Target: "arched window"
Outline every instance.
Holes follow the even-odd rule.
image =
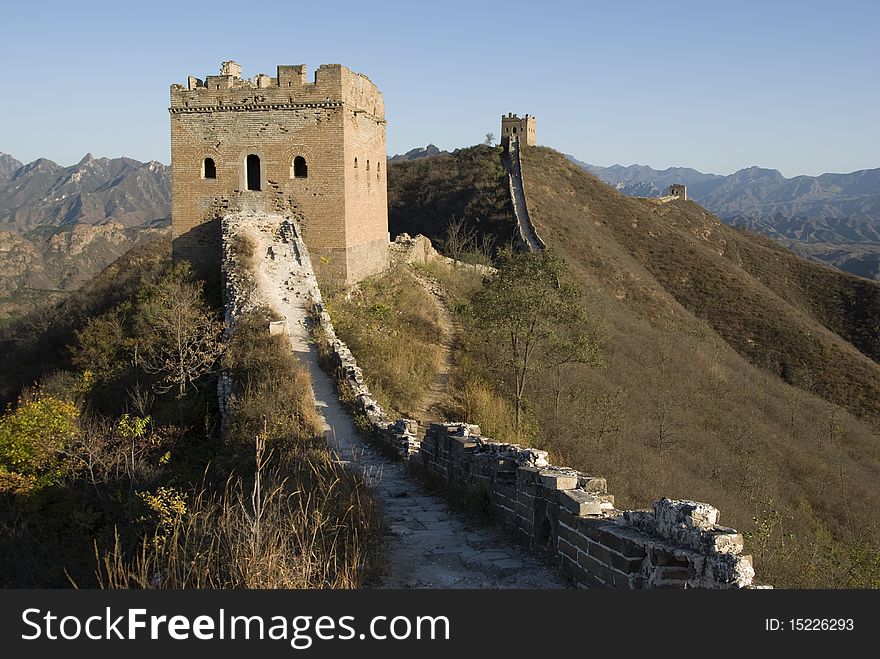
[[[203,170],[202,174],[204,179],[216,179],[216,167],[215,162],[212,158],[206,157],[203,163]]]
[[[517,131],[516,127],[513,127],[513,133],[515,134]]]
[[[379,162],[377,162],[377,179],[381,178],[380,177],[381,167],[381,163]]]
[[[308,178],[308,169],[306,161],[304,157],[300,156],[295,156],[293,163],[293,176],[296,178]]]
[[[356,156],[354,159],[354,168],[357,168],[358,166],[358,160]]]
[[[258,155],[252,154],[248,154],[246,161],[246,176],[247,190],[252,191],[261,191],[261,182],[260,159]]]
[[[370,162],[368,159],[366,162],[366,170],[369,171],[370,169]]]

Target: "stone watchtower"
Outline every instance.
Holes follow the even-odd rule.
[[[312,82],[307,82],[305,65],[278,66],[275,78],[262,74],[243,80],[241,65],[224,61],[219,75],[200,80],[190,76],[186,85],[171,85],[172,221],[174,258],[190,260],[203,271],[220,267],[219,217],[238,210],[291,214],[299,218],[319,281],[343,286],[384,270],[388,263],[388,236],[384,100],[375,85],[366,77],[337,64],[319,66]]]
[[[682,200],[686,201],[688,200],[687,187],[682,184],[671,184],[667,189],[666,196],[671,197],[675,197]]]
[[[528,114],[521,118],[511,112],[506,115],[502,115],[501,122],[501,142],[505,147],[511,136],[517,136],[522,144],[532,146],[536,146],[536,121],[535,117]]]

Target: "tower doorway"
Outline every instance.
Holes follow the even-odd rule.
[[[246,174],[247,190],[252,191],[261,191],[261,184],[260,157],[254,154],[249,154],[246,159]]]

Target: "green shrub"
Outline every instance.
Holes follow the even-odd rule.
[[[68,468],[64,453],[77,436],[79,412],[73,403],[49,396],[41,395],[37,392],[20,400],[18,407],[7,412],[0,420],[0,468],[8,484],[17,486],[13,489],[28,489],[52,484],[64,476]]]

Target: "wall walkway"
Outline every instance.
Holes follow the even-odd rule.
[[[359,471],[380,500],[385,523],[387,570],[380,586],[391,588],[565,588],[570,584],[537,553],[511,542],[501,530],[451,508],[446,500],[412,475],[405,462],[392,458],[375,445],[365,441],[351,413],[340,402],[334,380],[320,367],[318,349],[309,333],[309,314],[313,299],[320,303],[321,295],[311,269],[310,258],[294,222],[281,216],[241,213],[223,218],[225,302],[230,323],[249,307],[267,304],[285,320],[278,321],[296,355],[309,370],[318,407],[325,424],[325,438],[341,460]],[[239,235],[247,236],[255,246],[252,270],[245,275],[232,248]]]
[[[325,421],[327,439],[341,459],[360,469],[383,503],[389,526],[389,574],[384,585],[396,587],[560,587],[559,575],[536,558],[535,549],[556,558],[573,584],[583,587],[626,588],[748,588],[755,577],[750,556],[743,554],[743,538],[736,530],[718,525],[719,511],[706,503],[662,498],[648,510],[617,510],[604,478],[549,464],[546,452],[484,437],[477,426],[461,423],[431,423],[420,440],[418,422],[408,419],[389,420],[371,394],[350,350],[336,336],[313,274],[307,251],[294,222],[282,216],[237,214],[223,219],[225,297],[230,321],[249,304],[267,304],[283,317],[291,347],[310,369],[316,397]],[[487,503],[497,525],[490,528],[451,510],[444,501],[411,476],[407,463],[460,497]],[[332,382],[318,363],[319,349],[310,338],[309,323],[312,307],[321,342],[331,356],[337,386],[345,391],[375,444],[364,442],[354,418],[342,405]],[[247,235],[256,246],[252,273],[243,277],[232,249],[237,235]],[[401,460],[392,460],[383,453],[396,454]]]
[[[539,251],[547,248],[539,236],[530,217],[524,188],[520,155],[520,148],[518,136],[512,136],[507,142],[507,155],[505,160],[508,172],[509,187],[514,214],[517,220],[519,239],[529,251]]]

